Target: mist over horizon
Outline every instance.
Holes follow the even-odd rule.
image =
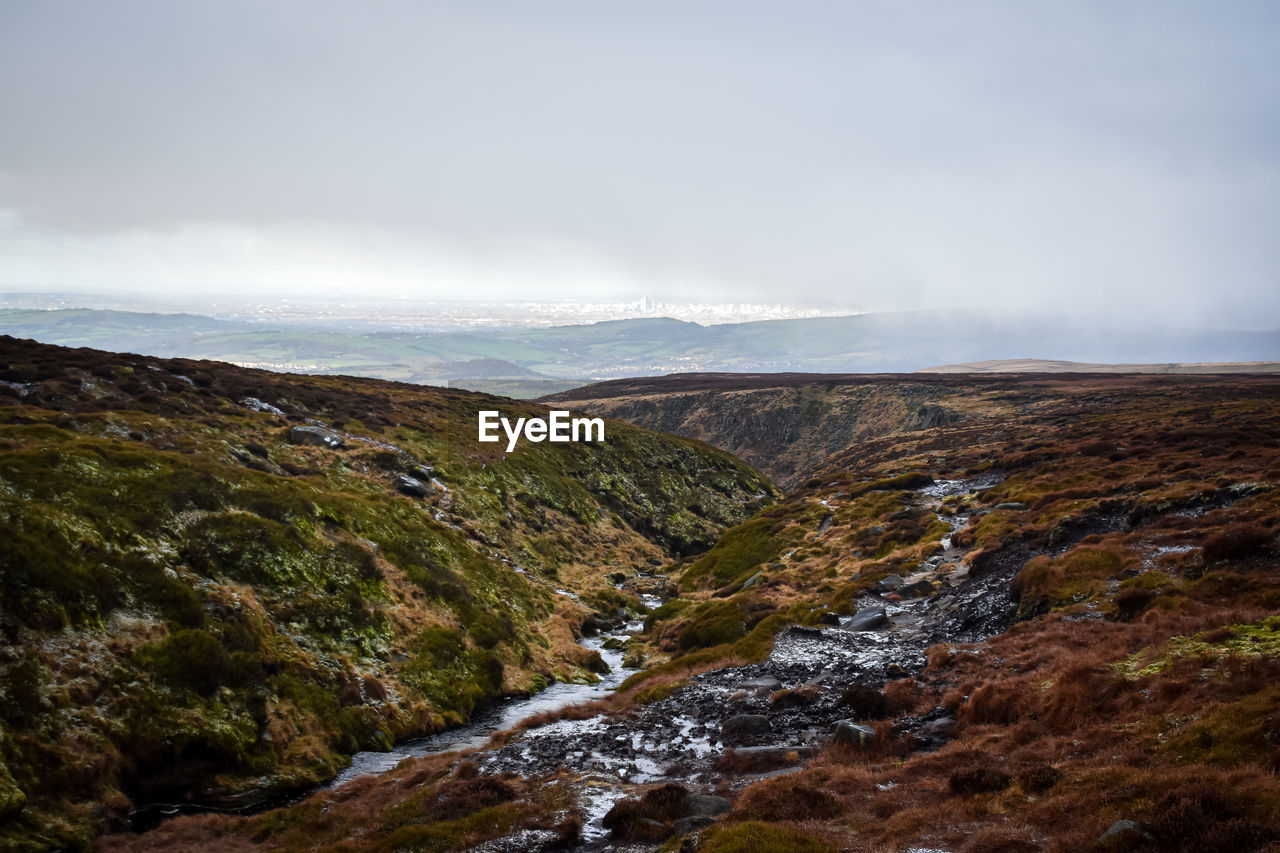
[[[978,3],[952,8],[871,2],[590,4],[563,0],[538,5],[378,2],[355,9],[339,4],[163,3],[137,0],[67,13],[58,4],[14,2],[0,10],[0,105],[9,121],[0,141],[0,292],[131,296],[161,304],[191,294],[210,300],[468,300],[475,303],[623,303],[646,297],[672,303],[778,305],[822,313],[960,309],[1002,318],[1067,316],[1159,326],[1266,331],[1280,326],[1280,58],[1273,49],[1280,11],[1263,2],[1165,4],[1154,10],[1103,3]]]

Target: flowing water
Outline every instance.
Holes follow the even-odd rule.
[[[436,735],[404,741],[388,752],[365,751],[353,754],[351,765],[336,776],[321,790],[339,787],[359,776],[384,772],[393,768],[404,759],[484,746],[495,733],[512,728],[528,717],[581,703],[603,698],[611,694],[631,672],[623,669],[623,650],[603,648],[609,638],[625,641],[643,627],[642,621],[631,621],[621,627],[581,641],[580,645],[597,652],[610,668],[595,684],[563,682],[555,683],[529,697],[506,701],[476,715],[468,724]],[[662,602],[644,595],[646,606],[655,607]]]

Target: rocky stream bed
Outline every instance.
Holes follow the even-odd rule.
[[[937,643],[977,641],[1005,630],[1017,609],[1009,594],[1009,580],[1025,560],[1013,561],[974,577],[961,562],[965,552],[945,535],[940,552],[908,576],[886,578],[878,590],[855,601],[853,616],[826,616],[836,624],[790,628],[779,635],[766,661],[702,673],[668,696],[619,716],[599,715],[584,719],[564,719],[519,731],[500,746],[485,748],[490,735],[534,714],[605,695],[622,680],[621,653],[604,647],[607,637],[625,638],[641,627],[636,621],[584,642],[607,659],[612,672],[596,685],[556,685],[540,695],[510,705],[455,732],[402,745],[391,753],[362,753],[334,783],[334,787],[362,773],[387,771],[403,758],[478,746],[471,758],[485,774],[513,773],[529,777],[569,768],[571,780],[552,783],[573,785],[583,815],[582,850],[645,850],[649,846],[618,844],[601,821],[615,803],[653,784],[676,782],[701,795],[700,815],[694,815],[685,828],[703,825],[728,803],[709,794],[737,789],[767,776],[791,771],[833,738],[851,740],[873,736],[871,729],[853,722],[840,697],[854,684],[878,689],[889,680],[917,674],[924,666],[926,650]],[[923,716],[896,720],[895,733],[915,737],[923,750],[947,741],[955,723],[941,708]],[[1000,478],[991,475],[982,479],[942,481],[915,491],[912,502],[937,510],[945,497],[992,487]],[[522,836],[487,843],[486,851],[538,849],[541,840]],[[969,522],[967,515],[939,515],[956,532]]]
[[[602,714],[583,719],[565,719],[524,729],[491,744],[492,736],[538,714],[608,696],[631,672],[625,669],[620,644],[643,627],[640,621],[619,623],[582,643],[599,653],[611,669],[597,684],[555,684],[532,697],[510,701],[488,711],[465,726],[436,736],[400,743],[391,752],[362,752],[353,756],[352,765],[322,789],[334,789],[363,774],[392,772],[403,759],[463,750],[483,774],[513,773],[528,778],[570,770],[547,783],[569,785],[583,817],[580,850],[652,850],[652,845],[618,842],[603,824],[613,804],[657,784],[678,783],[691,791],[699,806],[681,829],[695,829],[729,808],[728,801],[714,795],[740,789],[762,778],[799,769],[806,759],[834,740],[854,743],[875,735],[871,728],[856,722],[842,699],[851,687],[881,688],[889,680],[916,675],[924,668],[926,651],[935,644],[977,642],[1007,629],[1017,610],[1009,592],[1010,580],[1032,554],[1017,553],[995,561],[982,572],[972,575],[951,535],[945,535],[939,552],[904,577],[891,576],[853,602],[853,615],[824,614],[824,625],[794,626],[779,634],[766,661],[701,673],[668,696],[619,715]],[[918,717],[899,717],[894,724],[894,736],[914,737],[920,749],[933,749],[950,739],[956,721],[940,708]],[[913,492],[911,503],[938,511],[944,498],[990,488],[1001,481],[997,474],[974,479],[938,481]],[[519,835],[488,842],[479,849],[494,851],[535,850],[556,839],[527,830]],[[954,533],[969,524],[969,516],[938,514]]]

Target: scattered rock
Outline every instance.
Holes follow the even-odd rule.
[[[846,627],[852,631],[872,631],[887,628],[892,624],[884,607],[869,607],[858,610],[851,618]]]
[[[331,449],[337,449],[344,446],[344,440],[338,433],[322,427],[312,426],[295,426],[290,428],[289,435],[289,442],[296,445],[309,445],[323,447]]]
[[[674,824],[674,834],[677,836],[684,836],[715,823],[715,819],[706,815],[693,815],[676,820]]]
[[[808,707],[814,703],[821,695],[820,689],[814,685],[808,685],[798,688],[778,691],[770,699],[770,707],[776,711]]]
[[[729,812],[732,807],[730,802],[722,797],[704,794],[690,793],[685,800],[686,807],[690,816],[715,816]]]
[[[433,488],[427,484],[417,479],[405,474],[395,476],[394,485],[397,490],[403,494],[413,497],[424,498],[432,494]]]
[[[745,581],[739,591],[745,591],[757,583],[762,577],[764,573],[763,571],[759,571],[754,574],[746,581]]]
[[[903,580],[901,576],[895,573],[887,576],[879,580],[876,584],[877,590],[881,593],[886,593],[894,591],[903,586]]]
[[[765,745],[763,746],[737,747],[726,751],[721,760],[721,768],[732,773],[750,773],[763,772],[785,767],[798,767],[802,761],[815,755],[817,750],[809,746],[779,745]]]
[[[1012,511],[1024,511],[1028,509],[1027,504],[1020,502],[1004,502],[994,506],[992,510],[999,511],[1003,510]]]
[[[867,747],[875,738],[875,731],[871,727],[856,723],[850,720],[839,720],[832,727],[834,744],[862,747]]]
[[[725,742],[744,740],[769,731],[771,725],[768,717],[760,714],[740,714],[727,718],[722,725],[721,736]]]
[[[931,595],[936,591],[933,583],[927,580],[920,580],[911,584],[903,586],[897,590],[898,594],[904,597],[924,598]]]
[[[1121,819],[1116,821],[1099,837],[1099,841],[1107,841],[1113,843],[1129,841],[1137,841],[1141,839],[1143,834],[1143,829],[1141,824],[1135,821],[1126,819]]]
[[[764,695],[775,691],[781,688],[782,684],[780,680],[776,678],[766,676],[745,680],[740,682],[736,685],[736,689],[741,690],[748,691],[756,695]]]
[[[920,730],[922,735],[933,740],[950,740],[955,734],[957,721],[954,717],[944,716],[925,724]]]

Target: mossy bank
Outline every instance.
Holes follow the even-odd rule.
[[[482,704],[559,679],[591,679],[598,664],[573,641],[589,610],[641,609],[639,601],[614,589],[619,579],[707,549],[722,531],[772,502],[778,494],[764,477],[730,456],[700,443],[611,422],[603,444],[525,444],[511,454],[475,441],[476,412],[497,402],[481,395],[364,379],[281,375],[218,364],[74,350],[0,337],[0,808],[4,843],[13,848],[87,847],[98,830],[119,824],[140,801],[193,801],[237,807],[327,778],[346,762],[343,754],[463,722]],[[501,401],[503,407],[526,416],[545,413],[537,406]]]

